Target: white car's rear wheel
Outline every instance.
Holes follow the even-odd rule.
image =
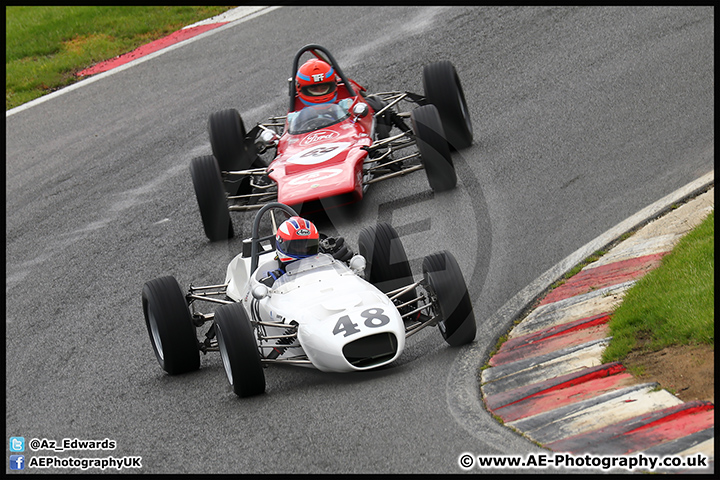
[[[401,241],[396,231],[390,224],[380,223],[376,225],[364,227],[359,234],[358,246],[359,254],[366,258],[365,279],[385,293],[413,283],[413,277],[407,256]],[[402,301],[409,301],[416,297],[414,289],[400,297]]]

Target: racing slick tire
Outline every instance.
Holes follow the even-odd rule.
[[[472,304],[464,278],[457,262],[453,255],[447,251],[443,251],[426,256],[423,261],[422,268],[425,284],[429,289],[434,301],[433,310],[440,316],[438,327],[445,341],[452,346],[461,346],[472,342],[476,335],[476,324]]]
[[[411,110],[411,121],[421,159],[431,188],[436,192],[442,192],[455,188],[457,179],[448,144],[445,138],[444,132],[437,109],[434,105],[425,105]]]
[[[227,378],[233,389],[234,393],[240,397],[247,397],[265,393],[265,378],[254,332],[246,312],[240,303],[235,303],[222,306],[215,311],[215,327],[218,344]]]
[[[401,241],[395,229],[389,224],[384,222],[365,227],[359,232],[358,251],[366,260],[365,279],[385,293],[414,283],[412,273],[407,256]],[[414,288],[399,298],[404,303],[417,297]]]
[[[453,148],[458,149],[469,147],[473,140],[473,128],[463,89],[455,68],[449,61],[440,61],[424,66],[423,71],[423,84],[426,100],[437,107],[446,135],[447,140]]]
[[[234,236],[234,231],[228,208],[228,200],[224,189],[220,172],[216,159],[212,156],[203,156],[191,159],[190,170],[193,184],[200,212],[204,230],[210,241],[225,240]]]
[[[142,291],[142,305],[146,324],[154,352],[161,367],[170,375],[174,375],[196,370],[200,368],[200,352],[194,324],[184,295],[176,279],[171,276],[164,276],[146,282]]]
[[[217,160],[221,171],[245,170],[251,167],[254,157],[247,147],[245,139],[247,134],[242,118],[236,109],[225,109],[211,114],[208,123],[208,131],[213,155]]]

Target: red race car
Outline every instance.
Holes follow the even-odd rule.
[[[456,176],[450,151],[470,146],[473,139],[472,125],[462,87],[454,66],[448,61],[436,62],[423,67],[424,95],[399,91],[369,94],[364,87],[346,77],[333,57],[324,47],[312,44],[300,49],[294,59],[289,85],[288,115],[270,118],[247,131],[238,110],[228,109],[211,114],[208,124],[212,155],[194,158],[189,166],[206,236],[212,241],[230,238],[234,233],[229,212],[255,210],[270,202],[280,202],[305,213],[360,201],[372,183],[425,169],[430,186],[435,192],[450,190],[456,186]],[[402,101],[415,107],[408,112],[400,112],[395,109]],[[302,54],[311,58],[300,66]],[[265,157],[270,151],[275,153],[269,162]]]

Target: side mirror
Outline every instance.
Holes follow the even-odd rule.
[[[267,286],[263,284],[258,284],[252,291],[252,295],[256,300],[260,300],[264,298],[268,295],[269,291],[268,287]]]
[[[356,254],[350,259],[348,263],[350,268],[356,275],[360,276],[364,276],[364,271],[366,267],[366,259],[362,255]]]
[[[274,148],[278,146],[280,136],[271,130],[267,129],[263,129],[262,133],[261,133],[259,138],[260,142],[256,142],[257,153],[260,154],[264,153],[267,149],[272,147]]]
[[[266,129],[261,133],[260,138],[261,140],[267,147],[276,146],[279,140],[279,136],[274,132],[270,130]]]
[[[354,105],[352,109],[352,113],[354,117],[359,118],[364,117],[368,114],[369,110],[369,108],[367,104],[362,102],[359,102]]]

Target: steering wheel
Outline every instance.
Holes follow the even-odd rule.
[[[327,118],[321,117],[317,117],[304,122],[301,129],[304,131],[310,131],[318,129],[327,126],[328,122]]]

